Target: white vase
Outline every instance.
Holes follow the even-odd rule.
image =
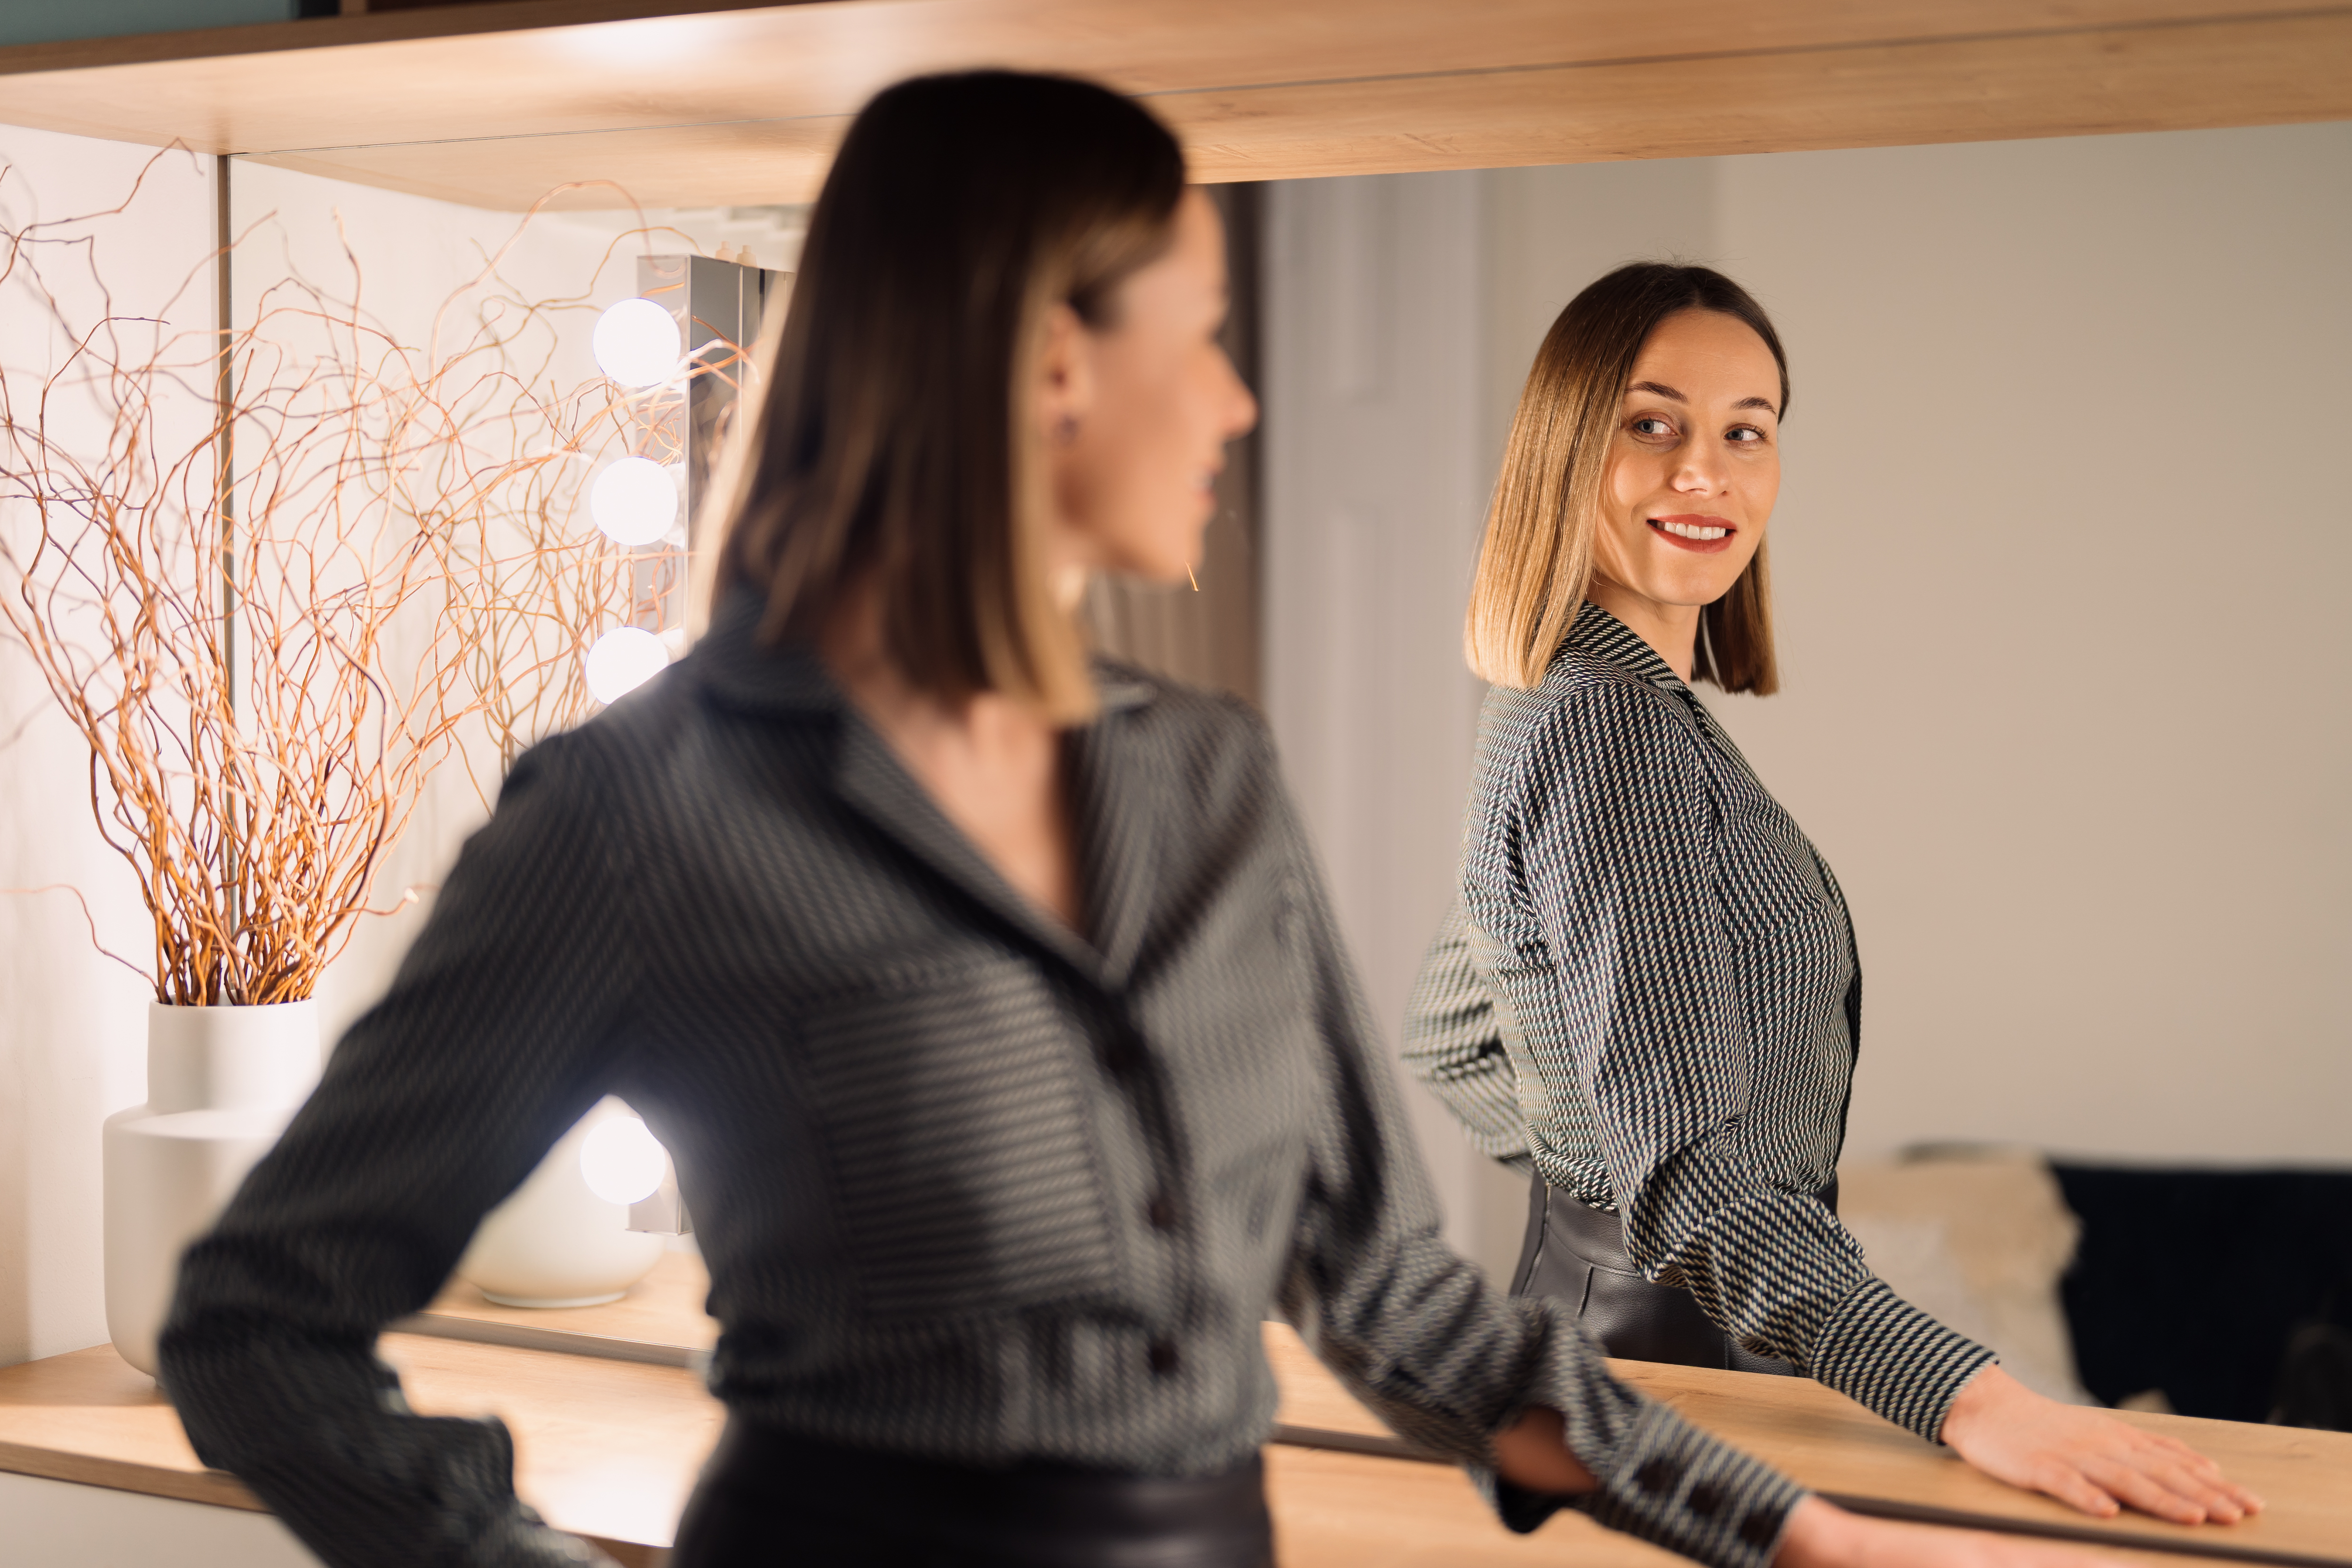
[[[666,1247],[662,1236],[628,1230],[630,1206],[601,1198],[587,1184],[581,1154],[591,1132],[604,1121],[634,1114],[624,1103],[607,1096],[560,1139],[523,1185],[485,1217],[455,1271],[497,1304],[545,1308],[592,1306],[616,1300],[654,1268]]]
[[[169,1308],[182,1253],[217,1217],[252,1166],[270,1148],[320,1076],[320,1036],[315,1002],[302,1001],[256,1007],[150,1006],[147,1102],[109,1116],[103,1126],[103,1219],[106,1313],[111,1341],[127,1363],[152,1375],[156,1363],[156,1340]]]

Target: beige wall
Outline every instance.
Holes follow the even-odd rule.
[[[1868,984],[1850,1152],[1865,1155],[1937,1138],[2014,1140],[2079,1155],[2236,1163],[2352,1162],[2352,125],[2322,126],[1488,172],[1484,440],[1492,453],[1543,327],[1577,287],[1623,258],[1673,253],[1720,265],[1762,298],[1789,343],[1795,384],[1772,546],[1787,683],[1780,696],[1716,702],[1750,758],[1832,860],[1853,902]]]

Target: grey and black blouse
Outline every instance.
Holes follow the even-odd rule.
[[[1478,1147],[1623,1220],[1628,1254],[1651,1280],[1688,1289],[1710,1318],[1749,1352],[1782,1360],[1932,1440],[1956,1396],[1992,1354],[1908,1304],[1870,1273],[1859,1244],[1816,1196],[1835,1173],[1859,1039],[1861,977],[1848,909],[1829,866],[1751,770],[1716,718],[1644,641],[1598,605],[1585,604],[1538,688],[1492,691],[1483,715],[1456,904],[1427,956],[1408,1018],[1404,1059],[1461,1120]]]
[[[1493,1484],[1490,1437],[1531,1403],[1554,1406],[1601,1490],[1581,1504],[1601,1521],[1725,1568],[1763,1568],[1800,1490],[1615,1381],[1571,1319],[1546,1304],[1507,1301],[1438,1242],[1436,1208],[1263,727],[1241,705],[1104,665],[1102,714],[1066,741],[1092,936],[1081,941],[1012,890],[941,814],[806,651],[756,643],[757,603],[738,600],[696,651],[646,689],[523,758],[385,996],[340,1041],[319,1089],[186,1263],[162,1349],[164,1379],[200,1455],[238,1474],[335,1568],[555,1563],[572,1550],[516,1503],[502,1427],[409,1414],[371,1347],[379,1330],[432,1298],[478,1222],[603,1093],[625,1096],[674,1153],[712,1276],[713,1389],[734,1413],[816,1440],[985,1467],[1039,1458],[1146,1475],[1219,1472],[1268,1438],[1276,1397],[1259,1326],[1276,1312],[1400,1433],[1478,1473],[1515,1528],[1533,1529],[1558,1503]]]

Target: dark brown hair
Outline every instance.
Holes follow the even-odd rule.
[[[812,639],[848,583],[871,572],[881,594],[885,646],[912,684],[952,701],[986,690],[1029,701],[1060,721],[1084,718],[1095,703],[1078,627],[1055,601],[1043,564],[1044,472],[1028,394],[1049,310],[1066,303],[1090,327],[1109,326],[1118,284],[1169,248],[1186,178],[1181,151],[1169,131],[1137,104],[1076,78],[986,71],[913,78],[878,94],[854,120],[816,202],[763,406],[748,432],[739,492],[715,571],[716,592],[748,585],[766,597],[765,640]]]
[[[1752,328],[1770,351],[1780,371],[1780,415],[1786,416],[1790,397],[1786,357],[1774,328],[1759,304],[1734,281],[1706,267],[1646,261],[1622,267],[1585,287],[1559,313],[1536,355],[1517,409],[1485,534],[1465,626],[1465,652],[1472,669],[1489,682],[1528,690],[1538,685],[1582,602],[1591,576],[1601,479],[1628,381],[1643,346],[1661,321],[1685,309],[1701,308],[1729,316]],[[1693,674],[1727,691],[1768,695],[1778,689],[1766,549],[1760,542],[1751,561],[1724,597],[1702,609]]]

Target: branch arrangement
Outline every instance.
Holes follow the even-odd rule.
[[[30,303],[63,350],[37,371],[0,365],[0,612],[89,749],[89,801],[101,833],[134,869],[152,925],[156,998],[179,1005],[264,1004],[306,998],[368,909],[373,882],[435,768],[456,754],[486,800],[522,746],[593,711],[582,659],[596,635],[621,623],[659,632],[684,571],[677,549],[627,549],[600,534],[585,515],[586,478],[604,456],[646,450],[649,426],[633,399],[600,376],[562,386],[551,373],[561,327],[593,319],[588,297],[527,300],[500,272],[513,241],[446,300],[425,343],[405,343],[364,308],[358,257],[343,295],[288,277],[262,294],[249,321],[201,332],[115,311],[98,262],[95,220],[122,212],[0,229],[0,285],[14,316]],[[214,260],[204,256],[163,316],[184,308]]]

